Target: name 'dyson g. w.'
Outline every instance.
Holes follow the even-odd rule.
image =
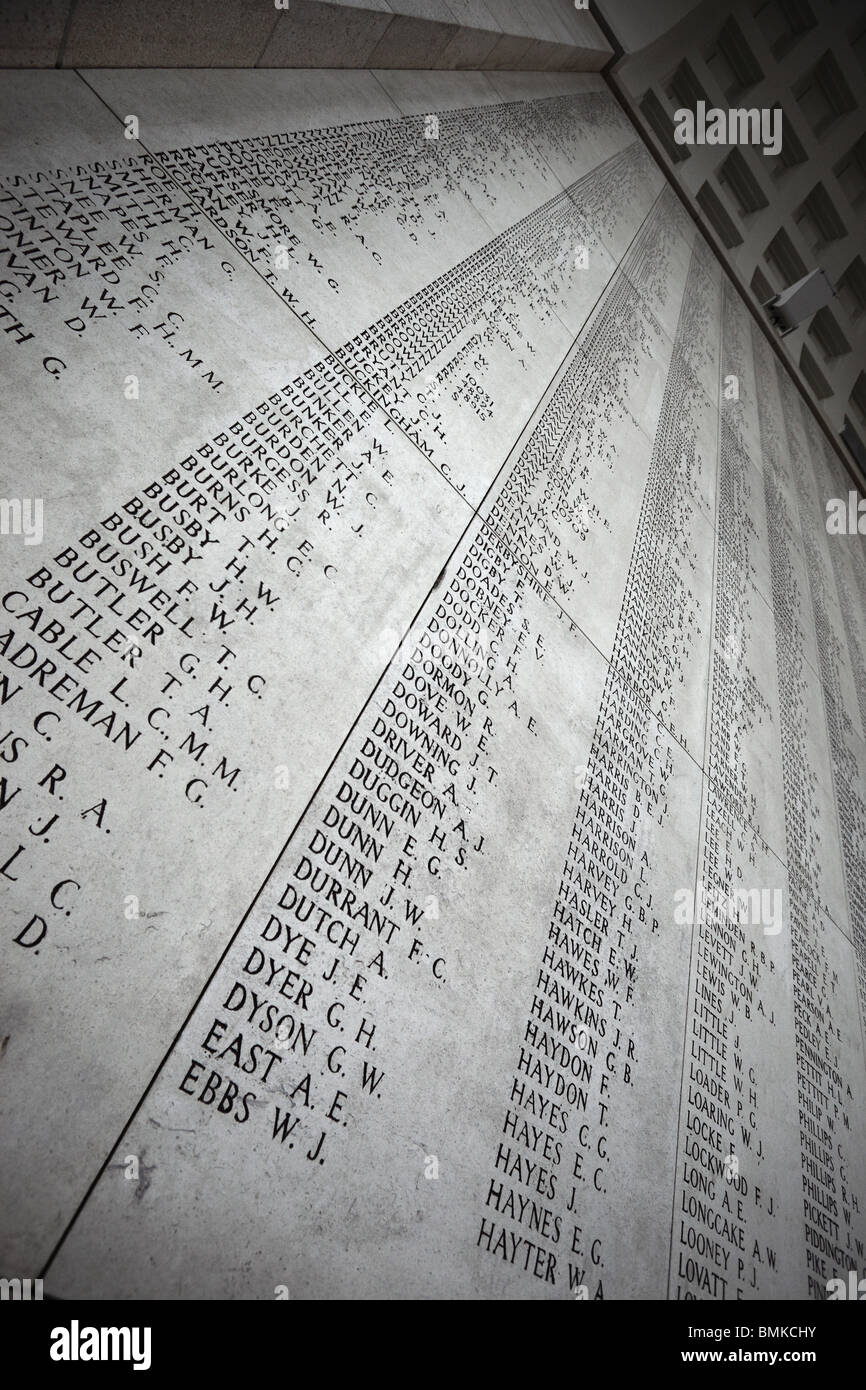
[[[695,111],[682,108],[675,111],[674,140],[678,145],[761,145],[765,156],[779,154],[782,147],[782,111],[778,108],[739,108],[727,110],[712,107],[708,109],[706,101],[698,100]]]

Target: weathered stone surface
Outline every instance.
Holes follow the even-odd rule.
[[[731,287],[597,76],[369,71],[10,73],[3,89],[8,150],[0,206],[6,419],[0,644],[3,973],[2,1267],[64,1297],[806,1298],[862,1262],[866,1156],[864,1097],[866,718],[863,538],[827,527],[827,500],[848,497],[845,475]],[[459,23],[486,28],[476,5],[460,5]],[[543,40],[565,42],[551,7]]]

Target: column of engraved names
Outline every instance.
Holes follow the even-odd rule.
[[[764,344],[753,337],[769,530],[773,609],[777,632],[776,653],[779,686],[792,963],[793,967],[795,1052],[802,1173],[802,1209],[805,1239],[804,1259],[809,1297],[826,1299],[828,1280],[846,1273],[851,1208],[840,1206],[848,1160],[844,1116],[852,1081],[839,1073],[838,1062],[843,1035],[836,1016],[840,983],[827,933],[837,929],[827,923],[819,870],[821,851],[815,828],[817,777],[809,759],[807,703],[814,678],[805,661],[807,615],[800,612],[796,566],[803,563],[798,529],[785,488],[787,443],[774,391],[775,375]],[[840,1225],[847,1227],[844,1245]]]
[[[846,679],[850,674],[852,655],[848,649],[831,558],[835,544],[822,524],[821,491],[823,454],[814,422],[796,397],[790,379],[776,368],[789,448],[790,471],[795,480],[801,533],[813,616],[832,785],[840,841],[843,895],[840,911],[846,915],[850,941],[830,937],[829,943],[843,948],[829,960],[831,981],[841,990],[836,1010],[828,1009],[835,1037],[818,1062],[803,1046],[803,1060],[815,1068],[815,1082],[822,1071],[828,1094],[827,1122],[831,1132],[839,1125],[846,1132],[835,1147],[839,1181],[810,1154],[804,1161],[804,1192],[815,1200],[825,1191],[830,1194],[829,1215],[837,1218],[839,1243],[843,1242],[847,1270],[863,1273],[865,1227],[861,1205],[866,1198],[866,1128],[861,1100],[866,1091],[863,1038],[866,997],[866,875],[862,840],[866,825],[866,803],[853,723],[847,707]],[[843,993],[852,957],[857,996],[845,1001]]]
[[[843,620],[849,660],[849,674],[854,686],[860,727],[843,701],[840,711],[850,750],[854,750],[855,760],[866,746],[859,733],[866,730],[866,637],[864,633],[864,614],[866,610],[866,548],[860,534],[839,537],[830,543],[830,551],[838,598]],[[857,959],[860,984],[861,1018],[866,1018],[866,944],[863,925],[866,921],[866,869],[863,862],[866,828],[862,796],[856,796],[846,816],[840,809],[840,819],[846,862],[854,864],[854,871],[848,873],[848,893],[854,927],[858,935]],[[849,490],[849,479],[827,442],[819,437],[804,409],[803,418],[815,456],[823,459],[827,493],[841,499]]]
[[[866,546],[862,535],[849,532],[845,540],[831,545],[830,549],[840,606],[842,611],[860,722],[861,736],[866,736],[866,623],[863,618],[866,611]],[[853,490],[858,506],[862,506],[862,499],[852,487],[852,480],[827,441],[816,432],[810,434],[810,443],[819,459],[823,460],[822,478],[827,494],[820,499],[824,512],[828,514],[830,498],[843,500],[850,506],[850,495]],[[804,422],[808,430],[810,424],[804,411]],[[828,515],[825,525],[831,526]]]
[[[686,314],[681,319],[661,409],[618,625],[572,832],[520,1048],[477,1239],[480,1249],[547,1283],[593,1298],[605,1297],[605,1277],[616,1286],[617,1270],[605,1271],[602,1234],[615,1198],[609,1165],[622,1157],[609,1151],[606,1134],[611,1107],[622,1106],[641,1075],[636,1022],[630,1015],[642,952],[641,938],[660,932],[648,844],[652,828],[666,824],[673,757],[670,741],[660,738],[656,710],[674,723],[679,715],[674,685],[695,651],[699,630],[687,578],[694,564],[688,521],[698,507],[695,486],[681,462],[694,442],[683,439],[681,417],[684,372],[675,370],[691,325]],[[530,532],[527,553],[538,549],[522,493],[542,460],[549,460],[553,478],[568,474],[569,451],[560,438],[577,381],[590,399],[604,398],[604,353],[615,341],[627,360],[633,317],[645,311],[632,281],[641,284],[642,261],[655,262],[660,246],[651,227],[629,263],[629,278],[617,276],[609,296],[610,317],[601,315],[547,408],[515,475],[513,530]],[[494,513],[505,525],[507,491]],[[693,260],[688,281],[690,287],[701,272]]]
[[[831,770],[837,808],[850,927],[853,940],[861,1014],[866,1019],[866,823],[866,789],[862,786],[863,766],[858,759],[856,726],[847,707],[846,677],[852,675],[853,653],[846,644],[851,623],[846,624],[833,563],[839,541],[829,536],[822,522],[821,483],[830,481],[822,474],[823,454],[817,430],[803,403],[797,400],[787,375],[777,374],[783,402],[792,473],[797,482],[800,521],[814,616],[819,668],[827,725]]]
[[[405,1001],[419,988],[436,989],[448,980],[450,947],[445,904],[469,882],[473,864],[495,823],[496,741],[535,736],[536,720],[517,688],[522,663],[544,659],[539,637],[521,612],[529,585],[502,542],[482,528],[462,550],[444,589],[431,600],[426,621],[407,636],[390,664],[371,711],[359,723],[333,772],[278,863],[236,944],[187,1031],[194,1049],[176,1083],[181,1092],[244,1126],[267,1108],[266,1135],[288,1153],[321,1165],[358,1102],[380,1096],[387,1075],[379,1057],[379,1011],[393,990]],[[244,1092],[240,1072],[251,1077]]]
[[[687,895],[689,911],[678,914],[685,939],[691,925],[692,962],[685,1039],[682,1116],[675,1177],[671,1293],[676,1299],[768,1297],[776,1291],[778,1254],[773,1233],[781,1215],[775,1174],[784,1162],[784,1148],[775,1153],[773,1125],[761,1124],[763,1091],[776,1080],[765,1074],[765,1061],[787,1038],[777,1031],[777,1016],[786,1013],[783,985],[772,938],[765,934],[764,905],[780,909],[782,875],[757,824],[758,800],[750,784],[748,750],[758,731],[773,733],[773,706],[757,680],[753,662],[765,639],[766,611],[750,575],[751,543],[758,535],[751,512],[757,477],[738,433],[723,418],[720,423],[708,732],[702,821],[695,891]],[[727,373],[735,359],[740,372],[730,287],[724,286],[722,358]]]

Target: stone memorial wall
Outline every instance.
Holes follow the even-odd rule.
[[[0,644],[0,881],[2,885],[2,1273],[37,1276],[60,1298],[806,1299],[863,1264],[866,1235],[866,566],[846,473],[743,304],[598,76],[495,73],[101,71],[6,73],[0,217],[0,348],[6,385]],[[845,528],[829,522],[827,500],[844,502]]]

